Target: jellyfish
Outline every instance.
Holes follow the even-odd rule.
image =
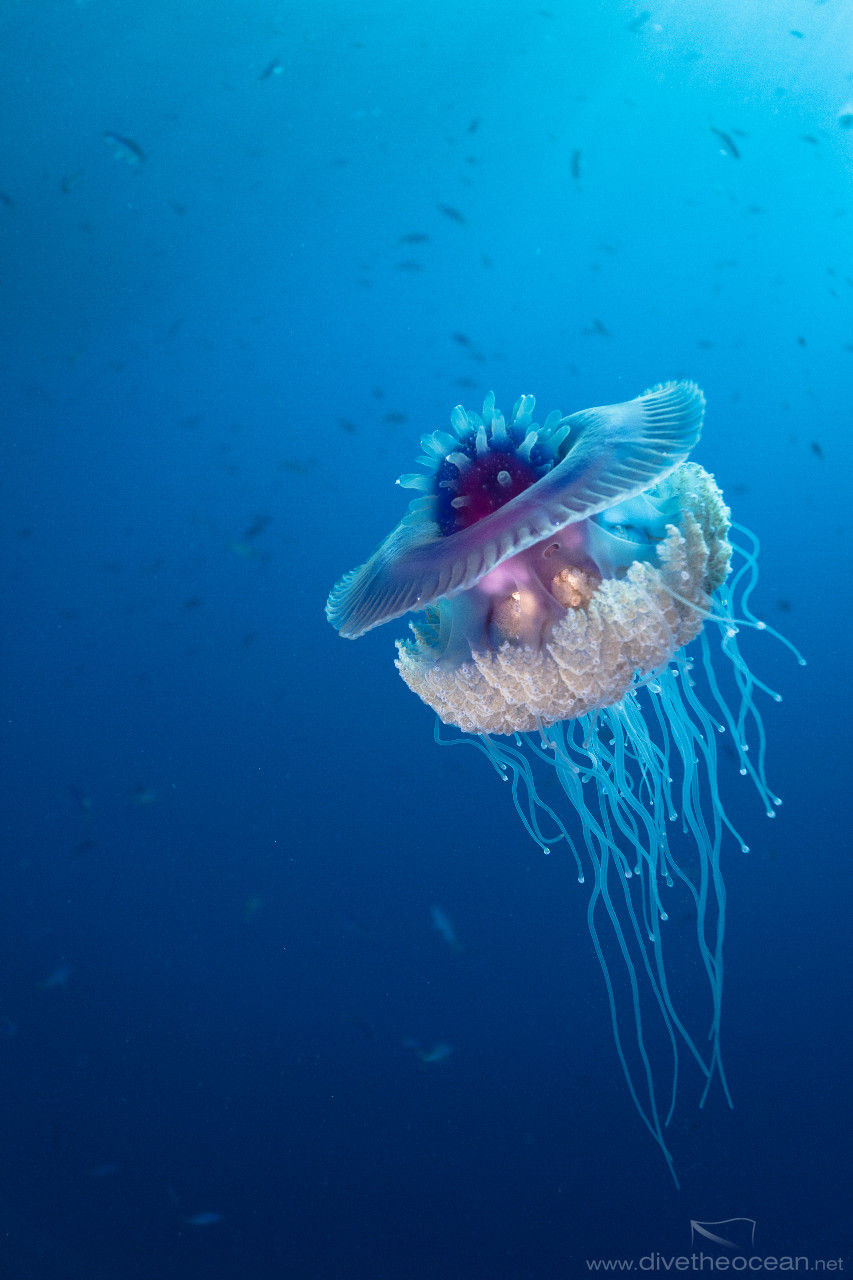
[[[746,625],[781,637],[750,613],[749,596],[757,581],[758,540],[732,521],[714,477],[688,457],[700,438],[705,401],[695,383],[663,383],[627,402],[534,420],[534,396],[521,395],[507,421],[489,393],[480,414],[454,408],[450,428],[421,438],[420,469],[397,481],[416,494],[402,520],[367,561],[336,584],[325,607],[330,623],[348,639],[412,612],[409,638],[398,640],[397,669],[408,686],[436,713],[435,738],[442,745],[473,744],[508,785],[524,829],[546,855],[558,846],[574,859],[580,884],[590,883],[586,921],[603,976],[616,1050],[632,1101],[679,1183],[665,1132],[674,1114],[682,1058],[697,1064],[702,1106],[715,1079],[732,1105],[720,1051],[725,893],[719,857],[726,837],[748,849],[722,804],[718,781],[718,736],[728,733],[740,773],[750,779],[770,819],[780,803],[765,777],[765,733],[755,694],[777,695],[752,674],[738,647],[739,630]],[[681,923],[688,918],[705,990],[707,1038],[703,1040],[666,961],[674,905]]]

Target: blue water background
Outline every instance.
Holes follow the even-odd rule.
[[[62,0],[0,9],[0,287],[2,291],[2,854],[0,874],[0,1274],[13,1280],[224,1278],[538,1280],[587,1274],[587,1258],[690,1253],[690,1219],[755,1218],[759,1253],[851,1258],[850,702],[850,389],[853,372],[853,133],[842,117],[853,91],[853,16],[846,0],[632,4],[621,0],[410,4]],[[804,670],[768,636],[743,638],[750,662],[785,700],[763,699],[770,781],[785,803],[773,823],[727,756],[721,786],[752,850],[724,849],[728,904],[723,1045],[734,1111],[715,1087],[705,1108],[687,1068],[671,1137],[681,1192],[633,1110],[614,1051],[604,990],[586,930],[586,894],[565,851],[546,858],[526,836],[499,779],[477,753],[435,747],[432,715],[401,683],[392,664],[400,622],[350,644],[325,623],[325,594],[396,522],[405,500],[392,481],[413,466],[418,438],[493,389],[502,408],[533,391],[542,414],[627,399],[661,379],[695,378],[709,402],[698,460],[715,474],[735,512],[763,541],[757,610],[807,653]],[[431,924],[436,904],[451,918],[462,949],[451,949]],[[416,1052],[443,1042],[453,1054],[426,1067]]]

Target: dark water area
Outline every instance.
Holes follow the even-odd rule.
[[[631,3],[313,4],[5,0],[0,7],[0,292],[2,296],[2,857],[0,861],[0,1275],[5,1280],[361,1280],[544,1280],[587,1275],[595,1259],[665,1272],[675,1256],[796,1257],[853,1265],[849,822],[850,386],[853,369],[853,16],[846,1]],[[768,633],[740,637],[752,670],[784,699],[755,695],[766,729],[768,780],[784,802],[773,822],[722,744],[719,791],[750,852],[727,839],[720,858],[728,896],[721,1047],[734,1108],[685,1056],[668,1140],[681,1190],[635,1111],[621,1072],[587,920],[588,891],[564,846],[546,857],[526,833],[496,772],[478,751],[437,747],[432,712],[406,689],[392,665],[403,620],[349,643],[323,617],[328,590],[396,524],[407,500],[392,482],[413,469],[420,435],[447,428],[451,408],[537,395],[537,417],[630,399],[655,383],[684,377],[702,386],[708,406],[696,460],[715,475],[735,516],[762,541],[754,611],[806,654],[805,668]],[[667,962],[674,992],[706,1000],[694,937],[675,934]]]

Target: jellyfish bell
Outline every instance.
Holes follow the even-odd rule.
[[[573,719],[618,703],[640,676],[654,672],[700,632],[713,595],[726,578],[731,550],[726,538],[728,511],[712,478],[695,464],[685,464],[646,494],[568,527],[564,538],[550,536],[501,564],[473,587],[461,611],[455,597],[428,607],[425,624],[412,624],[413,639],[399,643],[398,668],[405,682],[447,722],[472,733],[514,734]]]
[[[520,396],[508,425],[489,394],[481,417],[457,407],[451,415],[452,433],[438,432],[421,439],[423,472],[403,475],[397,483],[419,491],[401,522],[366,563],[343,578],[328,597],[327,616],[344,637],[355,638],[374,627],[441,599],[459,597],[507,560],[584,519],[642,493],[682,463],[699,438],[705,398],[692,383],[669,383],[623,404],[587,410],[564,417],[554,410],[541,427],[533,422],[534,396]],[[574,540],[568,533],[563,538],[570,548]]]
[[[735,598],[748,624],[759,626],[746,604],[755,581],[757,544],[745,530],[746,546],[732,543],[730,513],[712,476],[687,457],[700,437],[705,398],[690,382],[670,382],[624,403],[533,421],[534,397],[521,396],[507,421],[488,395],[481,416],[456,407],[449,431],[422,437],[421,472],[404,475],[398,483],[417,492],[403,519],[366,563],[345,576],[328,596],[327,617],[342,635],[353,638],[411,611],[411,637],[397,642],[399,672],[408,686],[462,737],[435,737],[441,744],[473,743],[511,786],[515,806],[526,830],[547,854],[560,841],[572,852],[581,883],[591,871],[588,924],[606,986],[617,1051],[633,1102],[677,1178],[664,1133],[674,1111],[680,1052],[686,1050],[704,1077],[702,1104],[715,1077],[730,1100],[719,1052],[725,895],[718,858],[726,829],[746,848],[720,804],[716,736],[727,729],[733,736],[741,773],[750,776],[770,817],[778,803],[764,776],[764,729],[752,696],[763,685],[752,676],[738,649]],[[663,958],[668,897],[679,891],[690,909],[708,989],[709,1047],[701,1049],[690,1018],[675,1003]],[[713,665],[705,624],[717,623],[736,695],[732,707]],[[577,818],[574,824],[541,798],[539,781],[545,768],[555,774]],[[666,1086],[648,1048],[653,1020],[665,1046]],[[699,640],[704,698],[685,646]]]

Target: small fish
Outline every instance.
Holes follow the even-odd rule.
[[[847,103],[838,114],[837,119],[840,126],[844,128],[849,128],[853,127],[853,103]]]
[[[452,952],[459,955],[464,949],[456,935],[453,923],[441,907],[437,905],[433,905],[430,910],[433,927],[444,940]]]
[[[415,260],[409,259],[405,259],[395,264],[395,269],[399,271],[418,272],[423,271],[423,265]]]
[[[38,983],[38,987],[43,990],[47,990],[67,987],[68,980],[71,973],[70,967],[66,964],[62,964],[47,977]]]
[[[419,244],[428,242],[430,237],[427,233],[419,232],[409,232],[399,237],[398,243],[403,244]]]
[[[204,1211],[185,1218],[184,1220],[188,1225],[196,1227],[205,1227],[214,1225],[221,1221],[222,1216],[220,1213],[212,1211]]]
[[[585,327],[582,331],[583,335],[594,336],[611,337],[610,332],[603,323],[599,319],[594,318],[591,326]]]
[[[11,211],[15,209],[15,203],[12,197],[7,192],[0,190],[0,203]]]
[[[730,155],[735,159],[740,159],[740,151],[731,136],[727,133],[711,126],[710,131],[718,137],[723,145],[722,150]]]
[[[450,1044],[443,1042],[439,1042],[430,1049],[418,1051],[417,1055],[421,1062],[430,1065],[444,1062],[453,1054],[453,1048]]]
[[[83,171],[76,171],[66,175],[61,179],[60,186],[62,193],[69,194],[79,183],[83,177]]]
[[[651,18],[651,12],[647,11],[643,11],[628,24],[627,29],[634,33],[639,32],[642,28]]]
[[[456,343],[466,348],[471,348],[472,343],[469,337],[463,333],[459,332],[453,332],[451,336]]]
[[[304,460],[293,458],[283,458],[278,464],[279,469],[293,475],[304,476],[310,475],[316,469],[318,464],[316,458],[310,457]]]
[[[820,443],[816,441],[812,441],[810,446],[813,453],[820,459],[824,459],[824,454]]]
[[[438,1042],[429,1049],[424,1049],[416,1039],[408,1038],[403,1041],[405,1047],[411,1050],[422,1064],[429,1065],[444,1063],[453,1054],[453,1047],[445,1042]]]
[[[358,1015],[354,1014],[344,1014],[342,1017],[342,1022],[360,1031],[365,1038],[371,1040],[375,1038],[376,1032],[376,1028],[370,1023]]]
[[[799,39],[804,39],[804,34],[800,31],[795,29],[791,29],[790,32],[791,35]]]
[[[114,158],[118,160],[123,160],[134,165],[144,163],[148,157],[139,145],[130,137],[110,131],[105,131],[104,138],[112,147]]]
[[[571,161],[571,172],[572,176],[575,180],[579,180],[581,175],[581,166],[582,154],[579,149],[575,149],[572,154]]]
[[[117,1163],[109,1162],[105,1162],[94,1167],[90,1172],[91,1177],[100,1179],[112,1176],[118,1172],[119,1166]]]
[[[263,81],[268,79],[275,75],[277,76],[282,74],[284,70],[283,66],[278,59],[273,59],[263,70],[258,77],[258,81]]]
[[[467,131],[472,134],[477,132],[482,122],[482,117],[474,117],[469,123],[467,127]]]
[[[259,515],[244,532],[244,539],[252,539],[258,536],[267,529],[272,522],[272,517],[265,515]]]
[[[71,790],[72,797],[80,812],[88,816],[92,813],[93,803],[91,796],[77,785],[72,785]]]
[[[180,331],[184,323],[184,317],[174,319],[168,327],[159,341],[166,343],[173,341]]]
[[[350,915],[345,915],[342,920],[342,927],[345,933],[352,937],[361,941],[373,943],[377,940],[377,936],[376,932],[367,926],[360,920]]]
[[[459,210],[452,206],[440,203],[437,206],[438,211],[450,220],[454,221],[461,225],[466,225],[466,220],[464,216]]]

